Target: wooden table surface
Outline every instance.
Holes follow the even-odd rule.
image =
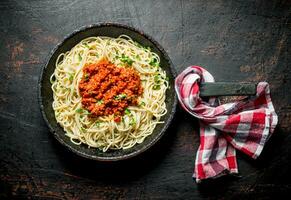
[[[0,199],[24,198],[39,199],[207,199],[228,199],[245,198],[267,199],[291,194],[291,47],[291,2],[287,0],[260,0],[228,1],[195,0],[133,1],[128,0],[116,1],[77,1],[67,0],[63,1],[51,0],[42,1],[9,0],[0,2],[0,165]],[[194,160],[199,143],[197,120],[178,109],[174,123],[159,143],[151,150],[136,158],[123,162],[105,164],[83,159],[70,153],[56,141],[50,133],[41,115],[37,98],[37,83],[41,69],[45,62],[49,53],[65,36],[81,26],[99,22],[117,22],[130,25],[140,29],[152,36],[165,48],[179,73],[189,65],[201,65],[210,71],[218,81],[268,81],[271,86],[273,102],[279,117],[279,124],[273,136],[266,146],[260,158],[255,161],[239,153],[238,158],[240,177],[227,177],[197,185],[192,178]]]

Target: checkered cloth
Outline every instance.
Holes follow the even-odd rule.
[[[257,87],[257,92],[256,96],[246,98],[242,100],[231,103],[220,105],[217,98],[210,98],[208,102],[203,101],[199,96],[199,82],[214,82],[213,76],[207,71],[201,67],[197,66],[191,66],[184,70],[175,80],[175,87],[181,106],[188,112],[195,117],[199,119],[200,123],[200,145],[196,156],[194,176],[199,183],[202,179],[215,178],[222,175],[232,173],[238,173],[235,148],[240,151],[255,159],[259,156],[266,142],[270,137],[273,132],[278,120],[277,114],[275,112],[270,96],[269,84],[265,82],[260,82]]]

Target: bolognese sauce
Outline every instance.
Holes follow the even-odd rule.
[[[82,106],[90,112],[94,116],[98,116],[115,115],[115,121],[118,122],[120,121],[120,116],[124,114],[125,109],[130,105],[138,105],[138,96],[142,95],[143,89],[141,83],[140,77],[136,70],[130,68],[122,67],[118,67],[108,61],[104,59],[98,63],[92,64],[86,64],[83,69],[83,76],[79,84],[79,89],[82,99]]]

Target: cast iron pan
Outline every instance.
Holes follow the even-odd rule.
[[[102,161],[114,161],[126,159],[133,157],[143,152],[152,146],[162,137],[172,120],[176,110],[177,98],[174,89],[174,80],[176,74],[172,63],[166,52],[164,50],[153,38],[134,28],[124,25],[112,23],[101,23],[87,26],[75,31],[71,34],[64,38],[62,42],[56,46],[50,54],[47,62],[42,69],[38,85],[39,89],[39,100],[41,111],[45,121],[53,135],[60,143],[71,151],[86,158]],[[166,122],[163,124],[158,124],[154,130],[153,134],[146,138],[143,143],[135,145],[135,146],[127,150],[112,150],[105,152],[105,153],[95,148],[89,148],[85,145],[76,145],[72,143],[65,133],[62,127],[57,123],[52,106],[53,98],[53,93],[51,89],[50,77],[55,69],[55,63],[58,55],[69,50],[82,40],[88,37],[95,36],[102,36],[117,37],[122,34],[125,34],[131,37],[133,40],[138,42],[144,46],[149,46],[152,50],[158,54],[161,60],[161,66],[166,72],[169,78],[170,86],[166,93],[166,105],[168,112],[161,120]]]

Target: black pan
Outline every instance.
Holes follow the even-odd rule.
[[[176,74],[172,62],[163,48],[152,38],[141,31],[131,27],[124,25],[112,23],[103,23],[101,24],[96,24],[84,27],[76,31],[64,38],[64,40],[54,48],[50,54],[47,62],[41,71],[39,82],[39,101],[42,114],[44,119],[53,135],[60,143],[71,151],[86,158],[102,161],[114,161],[126,159],[136,156],[153,146],[163,135],[171,122],[176,111],[177,99],[174,89],[174,79]],[[125,34],[131,37],[133,40],[138,42],[144,46],[149,46],[154,52],[158,54],[161,60],[160,66],[166,71],[169,78],[170,86],[166,93],[166,105],[168,112],[161,120],[166,122],[163,124],[158,124],[151,135],[146,138],[143,143],[135,145],[135,146],[127,150],[110,150],[106,152],[103,152],[95,148],[89,148],[85,145],[76,145],[72,143],[65,133],[62,127],[57,123],[52,106],[53,98],[53,93],[51,89],[50,77],[55,69],[55,63],[59,54],[68,51],[85,38],[93,36],[102,36],[117,37],[122,34]]]

